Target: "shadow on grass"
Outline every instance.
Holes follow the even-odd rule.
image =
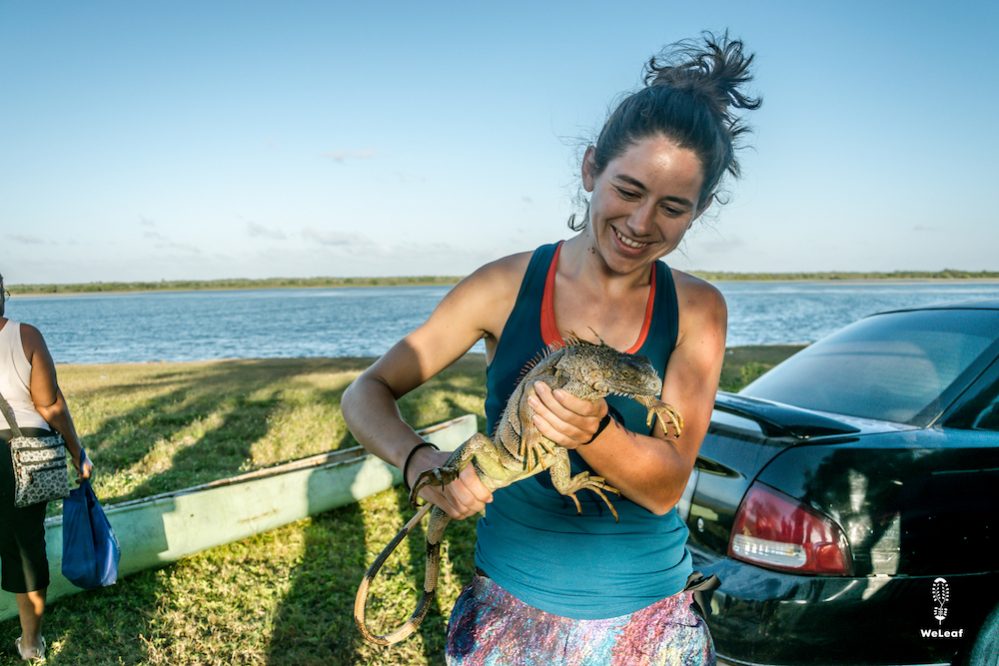
[[[443,663],[442,645],[435,651],[430,644],[424,650],[424,662],[417,662],[399,652],[412,654],[413,646],[383,648],[367,644],[356,627],[353,617],[353,605],[358,586],[366,569],[369,531],[389,518],[376,509],[374,516],[367,515],[359,502],[314,516],[305,529],[305,547],[301,560],[291,574],[292,583],[276,614],[267,660],[271,666],[324,666],[329,665]],[[401,523],[413,514],[403,489],[396,487],[392,504],[398,508]],[[422,584],[423,566],[412,566],[414,576],[398,571],[396,556],[381,573],[392,571]],[[378,596],[386,579],[379,575],[373,596]],[[425,540],[421,528],[410,538]],[[321,494],[322,489],[309,488],[309,495]],[[352,444],[345,436],[340,443],[341,448]],[[376,536],[374,548],[383,547]]]
[[[103,422],[97,431],[86,436],[88,447],[98,466],[97,489],[100,495],[100,474],[130,469],[142,463],[161,443],[168,442],[161,454],[171,460],[156,463],[163,470],[151,474],[129,492],[114,496],[101,496],[105,503],[122,501],[199,484],[227,477],[246,471],[253,444],[268,434],[268,419],[282,408],[282,390],[274,386],[288,387],[297,376],[333,371],[339,372],[363,369],[367,361],[359,360],[354,368],[320,359],[301,360],[291,359],[286,361],[267,360],[222,362],[183,373],[168,371],[151,376],[150,383],[154,384],[165,378],[170,388]],[[149,388],[148,384],[121,384],[104,391],[125,395],[132,391]],[[340,390],[328,394],[327,398],[339,402]],[[195,433],[186,436],[194,441],[185,441],[184,431]]]
[[[316,515],[305,529],[305,551],[292,576],[293,581],[277,612],[267,662],[275,666],[294,665],[384,665],[443,664],[447,619],[456,594],[453,585],[446,601],[439,592],[417,634],[394,646],[382,647],[366,643],[353,621],[353,601],[368,561],[367,547],[380,550],[413,514],[405,488],[397,485],[388,501],[366,512],[359,503]],[[473,411],[481,414],[485,391],[483,382],[468,379],[477,376],[484,364],[482,357],[465,357],[428,383],[399,401],[400,411],[406,422],[430,424]],[[377,632],[389,632],[408,618],[415,606],[414,590],[422,590],[425,569],[426,533],[422,525],[412,531],[408,541],[409,561],[397,553],[386,563],[372,587],[369,621]],[[457,548],[450,550],[456,564],[448,570],[458,579],[458,589],[471,580],[473,571],[474,519],[450,524],[444,536],[459,535]],[[391,609],[388,615],[401,621],[382,628],[373,619],[377,604],[387,605],[398,599],[407,607]],[[342,391],[324,395],[322,400],[339,402]],[[471,404],[463,404],[451,396],[457,393],[467,397]],[[340,448],[353,444],[346,436],[339,444]]]
[[[147,635],[155,617],[160,586],[156,571],[147,571],[132,576],[112,587],[82,593],[61,599],[46,609],[43,631],[50,647],[50,655],[45,663],[54,666],[64,666],[145,663],[145,645],[138,636]],[[22,664],[13,648],[14,641],[20,634],[20,622],[15,618],[0,623],[0,666]],[[56,656],[53,648],[57,643],[61,645]]]
[[[301,666],[351,665],[365,663],[358,659],[359,635],[355,628],[352,613],[353,599],[357,584],[364,570],[365,554],[365,533],[363,512],[359,504],[355,503],[315,516],[305,528],[305,547],[301,560],[293,570],[291,587],[284,596],[276,613],[266,663],[276,666],[294,665]]]
[[[152,476],[129,493],[135,497],[142,497],[177,489],[178,481],[183,479],[183,485],[193,485],[235,475],[245,471],[244,466],[251,457],[251,450],[254,443],[265,436],[268,431],[268,418],[281,407],[278,391],[266,391],[266,396],[250,398],[246,395],[229,396],[212,406],[205,406],[216,414],[222,413],[221,422],[208,429],[194,443],[181,447],[172,453],[169,470]],[[206,459],[211,461],[211,466],[205,466]],[[252,392],[260,393],[262,388]]]
[[[456,594],[439,595],[417,634],[393,646],[383,647],[368,644],[356,628],[353,618],[353,604],[358,585],[366,569],[366,525],[386,517],[366,515],[359,503],[316,515],[305,529],[305,549],[300,562],[292,574],[293,581],[276,615],[266,662],[273,666],[325,666],[384,665],[403,666],[443,664],[447,622]],[[425,554],[425,535],[422,529],[411,534],[409,559],[399,556],[390,559],[374,582],[368,618],[378,632],[389,632],[407,618],[415,607],[415,596],[407,591],[422,589]],[[448,558],[459,588],[471,580],[473,568],[474,520],[450,524],[444,539],[453,545]],[[379,510],[389,514],[397,505],[405,518],[412,515],[405,490],[396,486]],[[383,627],[373,619],[377,603],[389,604],[402,597],[404,607],[391,609],[391,615],[402,620]],[[381,548],[391,536],[379,540],[373,547]]]

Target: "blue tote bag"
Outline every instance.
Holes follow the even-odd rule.
[[[90,589],[112,585],[117,581],[120,548],[111,526],[88,481],[83,481],[77,488],[73,489],[63,503],[63,543],[62,574],[71,582],[81,588]]]

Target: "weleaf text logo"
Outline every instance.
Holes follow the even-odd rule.
[[[933,616],[938,622],[938,626],[942,625],[948,614],[947,604],[950,599],[950,587],[944,578],[938,577],[933,582],[930,590],[933,603]],[[948,639],[963,638],[963,628],[945,630],[940,628],[931,629],[923,628],[919,631],[923,638],[940,639]]]

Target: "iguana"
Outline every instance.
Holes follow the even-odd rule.
[[[534,382],[543,381],[554,389],[560,388],[580,398],[594,400],[613,394],[632,398],[648,409],[648,426],[657,415],[664,430],[679,436],[682,429],[682,417],[675,409],[660,400],[662,383],[651,363],[643,357],[619,352],[606,344],[572,340],[567,344],[549,351],[524,373],[508,401],[497,427],[493,440],[478,432],[454,450],[443,466],[429,470],[420,475],[410,492],[410,501],[415,506],[419,491],[429,484],[444,485],[455,479],[464,467],[471,463],[485,487],[494,490],[548,470],[555,488],[573,501],[579,513],[582,509],[575,494],[581,490],[591,490],[601,497],[617,520],[617,513],[605,492],[619,493],[601,477],[585,472],[572,476],[568,451],[545,437],[533,424],[528,398],[534,394]],[[424,504],[382,551],[364,575],[355,597],[354,616],[359,630],[368,641],[382,645],[388,645],[401,641],[416,631],[426,615],[435,593],[439,571],[439,551],[442,535],[450,520],[446,513],[434,505]],[[386,635],[376,635],[368,629],[365,618],[366,601],[371,582],[392,552],[429,510],[431,515],[426,532],[427,558],[423,593],[415,611],[401,627]]]

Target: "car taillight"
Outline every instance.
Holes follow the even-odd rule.
[[[834,521],[789,496],[759,483],[754,483],[750,488],[736,515],[728,552],[730,557],[770,568],[801,573],[822,574],[851,574],[851,557],[848,543],[841,529]]]

